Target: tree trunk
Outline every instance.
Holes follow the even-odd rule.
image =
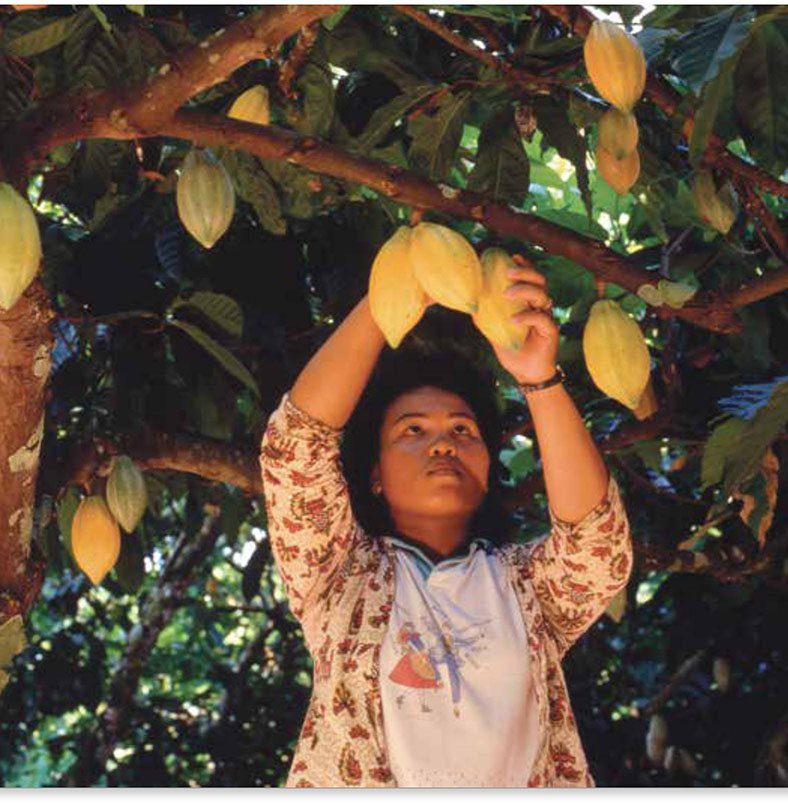
[[[48,294],[40,280],[35,280],[11,310],[0,312],[0,410],[3,414],[0,430],[0,624],[16,614],[26,614],[35,599],[42,581],[43,568],[39,563],[30,561],[32,524],[40,450],[44,429],[45,391],[51,368],[50,354],[54,339],[48,325],[55,315],[50,305]]]

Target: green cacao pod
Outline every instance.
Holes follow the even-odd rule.
[[[268,125],[270,121],[270,111],[269,94],[267,88],[261,85],[255,85],[238,96],[231,106],[228,112],[228,117],[235,119],[260,125]]]
[[[38,271],[42,257],[41,241],[37,222],[32,207],[12,186],[6,183],[0,183],[0,308],[10,311],[30,284]]]
[[[728,181],[718,190],[711,172],[703,170],[698,172],[692,185],[692,198],[697,211],[700,217],[713,228],[722,234],[727,234],[734,222],[738,214],[738,203],[735,192]]]
[[[444,307],[472,314],[476,312],[483,282],[481,264],[472,245],[461,235],[442,225],[422,221],[411,231],[410,252],[415,276],[428,296]]]
[[[610,300],[599,300],[592,305],[583,336],[583,351],[586,364],[593,381],[600,390],[632,410],[636,409],[646,388],[650,375],[650,359],[647,345],[638,324],[623,311],[616,301]]]
[[[71,527],[71,544],[72,554],[77,564],[94,585],[98,585],[115,564],[118,558],[121,546],[120,528],[101,496],[89,496],[82,500],[74,516]]]
[[[595,88],[603,98],[622,111],[629,112],[641,97],[645,86],[646,74],[646,63],[642,49],[636,40],[621,27],[609,21],[596,20],[592,25],[584,45],[584,59],[588,75]]]
[[[233,217],[235,206],[235,194],[231,180],[224,167],[210,151],[194,149],[185,158],[177,185],[176,194],[176,203],[180,219],[187,231],[205,248],[211,248],[227,230]]]
[[[636,149],[639,138],[639,130],[635,116],[630,113],[626,113],[614,108],[604,113],[598,124],[598,144],[617,159],[622,159]]]
[[[372,266],[369,283],[369,299],[372,316],[391,348],[397,348],[406,334],[417,324],[427,307],[428,299],[414,274],[410,249],[412,229],[402,225],[380,249]]]
[[[143,475],[129,456],[119,455],[114,458],[111,470],[107,480],[106,495],[107,503],[112,514],[126,532],[130,533],[134,531],[143,515],[147,505],[147,487]]]
[[[521,348],[530,328],[512,322],[511,317],[522,310],[520,302],[504,296],[504,292],[513,282],[507,275],[507,269],[518,267],[508,253],[498,248],[489,248],[483,252],[481,259],[483,282],[482,290],[478,298],[478,309],[472,317],[474,324],[492,343],[502,347],[516,350]]]

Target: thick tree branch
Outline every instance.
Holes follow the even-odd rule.
[[[251,13],[226,29],[216,32],[198,44],[183,51],[170,61],[161,65],[145,84],[119,90],[111,90],[84,96],[59,98],[43,107],[9,136],[5,158],[7,169],[16,176],[27,176],[33,163],[40,161],[56,145],[85,137],[97,122],[107,138],[127,139],[131,136],[142,137],[155,134],[177,109],[197,94],[225,80],[238,68],[255,59],[270,58],[284,41],[307,25],[340,9],[338,5],[311,6],[281,5]]]
[[[756,166],[749,163],[728,151],[724,142],[717,136],[712,133],[704,160],[707,165],[715,165],[730,175],[736,176],[747,182],[756,184],[764,190],[777,196],[788,197],[788,185]],[[551,5],[541,5],[543,9],[560,21],[572,32],[582,38],[586,37],[595,18],[591,13],[581,6]],[[681,95],[663,79],[650,71],[647,76],[646,92],[667,117],[672,117],[678,110],[682,100]],[[689,115],[684,123],[684,134],[689,139],[694,125],[694,117]]]
[[[322,174],[363,184],[403,204],[439,211],[454,217],[476,221],[499,234],[514,237],[541,247],[550,253],[563,256],[583,266],[605,282],[613,282],[634,293],[643,285],[655,283],[654,275],[632,265],[627,258],[612,251],[602,243],[531,214],[520,212],[508,205],[491,201],[485,196],[439,183],[434,183],[402,168],[351,153],[312,137],[306,137],[272,126],[264,127],[190,110],[180,110],[174,117],[166,132],[204,145],[223,146],[244,150],[264,158],[286,160]],[[701,294],[680,310],[662,306],[656,310],[664,317],[677,316],[704,328],[719,332],[735,332],[740,328],[731,308],[711,295],[706,299]]]
[[[121,434],[114,442],[89,442],[76,447],[62,483],[75,483],[87,489],[101,466],[107,462],[112,455],[123,454],[130,456],[141,469],[162,470],[190,473],[210,481],[234,485],[248,495],[256,496],[264,494],[257,450],[236,444],[182,434],[171,434],[153,431],[141,436]]]

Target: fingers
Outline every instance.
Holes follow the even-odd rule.
[[[535,308],[540,309],[548,309],[552,307],[552,301],[545,287],[536,284],[524,282],[516,282],[508,287],[504,292],[504,296],[510,299],[514,299],[519,302],[526,303]]]
[[[507,276],[511,279],[529,282],[546,287],[546,278],[534,267],[532,263],[519,255],[513,255],[512,260],[518,264],[507,269]]]
[[[554,334],[559,328],[558,322],[555,319],[550,311],[538,310],[528,310],[516,314],[511,317],[512,321],[518,325],[526,325],[535,329],[541,335],[546,336]]]

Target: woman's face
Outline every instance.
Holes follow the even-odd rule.
[[[403,394],[390,404],[385,413],[380,433],[380,458],[372,473],[373,488],[380,485],[395,524],[405,519],[421,516],[432,518],[444,516],[454,519],[470,518],[482,502],[487,491],[490,457],[472,410],[462,398],[455,394],[438,388],[425,386]]]

